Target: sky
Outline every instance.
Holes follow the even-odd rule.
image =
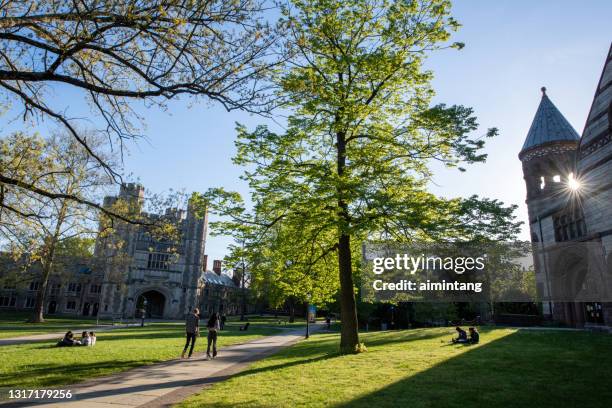
[[[456,0],[453,7],[453,15],[463,26],[452,40],[466,43],[464,50],[445,50],[431,56],[425,65],[434,72],[433,86],[436,91],[435,103],[458,104],[473,107],[482,127],[476,134],[484,134],[488,127],[498,127],[501,135],[487,142],[488,163],[468,166],[466,173],[437,167],[431,191],[446,197],[468,196],[475,194],[519,205],[517,216],[526,222],[525,190],[520,162],[517,157],[541,98],[541,87],[546,85],[548,96],[581,135],[612,36],[612,0],[575,1],[557,0]],[[247,195],[248,189],[239,178],[242,170],[231,163],[234,153],[235,123],[239,122],[251,128],[265,122],[262,118],[239,112],[225,112],[221,107],[204,103],[193,104],[186,99],[169,103],[167,112],[154,109],[143,111],[146,139],[130,144],[125,159],[126,172],[152,192],[159,193],[170,189],[202,192],[212,187],[221,186]],[[213,259],[222,259],[232,238],[208,236],[206,247],[210,269]],[[74,104],[74,100],[67,94],[59,93],[55,104]],[[521,238],[528,239],[530,234],[524,229]]]

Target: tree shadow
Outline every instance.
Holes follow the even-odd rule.
[[[592,341],[588,338],[583,341],[571,341],[572,337],[557,333],[561,338],[551,341],[551,337],[519,331],[485,344],[471,346],[446,344],[440,346],[471,347],[467,351],[416,374],[405,378],[381,389],[345,403],[334,405],[338,408],[383,407],[399,406],[422,407],[502,407],[513,406],[562,407],[609,407],[612,403],[612,359],[609,352],[609,342]]]

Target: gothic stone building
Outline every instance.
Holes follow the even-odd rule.
[[[612,273],[612,44],[605,60],[603,69],[582,135],[578,134],[550,100],[544,87],[542,98],[520,154],[527,191],[527,202],[536,269],[536,280],[539,297],[543,300],[544,313],[561,323],[576,327],[612,327],[612,304],[610,300]]]
[[[63,259],[61,270],[50,276],[46,297],[45,313],[91,316],[114,319],[140,317],[142,309],[150,318],[182,319],[189,310],[198,305],[205,315],[214,312],[229,314],[238,313],[242,292],[237,281],[222,273],[221,261],[215,259],[213,271],[206,270],[205,244],[207,229],[207,216],[198,217],[189,205],[186,211],[170,208],[163,214],[147,214],[148,219],[161,217],[176,224],[180,233],[179,239],[170,243],[153,239],[143,226],[117,222],[111,235],[97,241],[93,259]],[[30,280],[18,285],[8,282],[0,282],[0,310],[28,310],[34,307],[37,292],[40,287],[40,265],[35,264],[26,271]],[[126,203],[135,211],[143,214],[144,189],[141,185],[130,183],[121,186],[118,196],[106,196],[102,205],[109,207],[120,200]],[[7,272],[17,267],[8,254],[0,254],[0,278]]]
[[[95,258],[106,258],[110,260],[105,267],[102,289],[100,317],[127,317],[138,316],[142,310],[146,310],[147,316],[157,318],[182,318],[189,310],[198,305],[203,283],[201,277],[205,267],[205,243],[207,228],[207,216],[198,218],[190,205],[186,211],[170,208],[162,215],[147,214],[149,218],[162,217],[176,224],[180,232],[180,239],[176,242],[166,242],[154,239],[143,226],[124,223],[119,223],[114,234],[104,240],[100,240],[96,248]],[[133,211],[142,212],[144,196],[144,188],[140,185],[131,183],[121,186],[119,195],[105,197],[103,206],[109,207],[119,200],[128,203]],[[127,258],[127,263],[120,261]]]

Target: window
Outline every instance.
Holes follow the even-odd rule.
[[[169,254],[161,253],[149,253],[148,257],[147,268],[152,269],[156,269],[169,270]]]
[[[74,301],[68,301],[66,305],[66,309],[69,310],[75,310],[76,308],[76,302]]]
[[[57,283],[54,283],[51,288],[51,295],[59,295],[61,287],[61,284]]]
[[[11,295],[12,296],[0,296],[0,307],[14,307],[16,302],[16,298],[15,297]]]
[[[584,217],[579,208],[571,211],[564,211],[558,214],[553,217],[553,222],[555,234],[555,242],[561,242],[568,241],[582,237],[586,234],[586,226],[584,221]]]
[[[26,299],[25,308],[34,308],[34,307],[36,303],[36,299],[33,297],[27,297]]]
[[[35,291],[39,290],[40,284],[40,282],[36,281],[32,281],[29,286],[29,290],[31,291]]]
[[[68,292],[80,292],[81,290],[81,285],[80,283],[71,282],[68,286]]]
[[[90,287],[90,293],[101,293],[101,285],[95,284],[91,284]]]

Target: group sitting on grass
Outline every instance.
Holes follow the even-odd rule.
[[[93,331],[87,332],[88,331],[83,331],[80,339],[74,338],[72,331],[68,331],[65,335],[62,340],[58,341],[57,346],[61,347],[80,346],[94,346],[96,342],[96,336]]]
[[[469,327],[469,339],[467,332],[460,327],[458,325],[455,330],[458,332],[458,337],[451,339],[452,343],[475,344],[479,343],[479,334],[475,327]]]

